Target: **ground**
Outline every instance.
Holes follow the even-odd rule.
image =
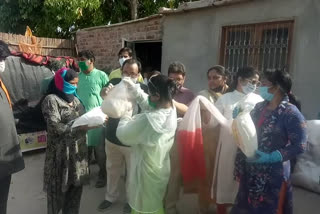
[[[8,214],[17,214],[21,213],[26,214],[46,214],[46,196],[42,189],[43,184],[42,180],[44,160],[45,155],[44,151],[38,151],[26,153],[24,155],[26,166],[25,170],[13,175],[8,204]],[[104,188],[100,189],[93,187],[97,177],[97,169],[94,165],[92,168],[92,181],[90,186],[85,186],[82,198],[81,205],[80,214],[104,214],[95,210],[104,197]],[[296,188],[294,190],[294,214],[318,214],[319,212],[320,195]],[[180,214],[196,214],[197,206],[197,200],[195,195],[184,195],[178,205]],[[109,210],[105,214],[122,214],[122,207],[124,203],[124,188],[123,190],[122,199],[114,205],[113,209]]]

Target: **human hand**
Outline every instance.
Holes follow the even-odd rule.
[[[129,90],[133,90],[135,88],[136,84],[137,83],[134,83],[130,77],[124,77],[122,80],[123,82]]]
[[[114,85],[110,83],[108,86],[109,87],[106,87],[102,88],[101,93],[100,91],[100,95],[104,100],[108,94],[114,87]]]
[[[256,157],[247,159],[247,162],[252,163],[273,163],[282,162],[283,159],[281,153],[277,150],[271,153],[267,153],[257,150],[256,153]]]

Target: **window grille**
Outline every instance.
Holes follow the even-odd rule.
[[[222,30],[222,35],[220,59],[220,64],[224,65],[232,74],[236,73],[239,68],[246,66],[252,66],[261,71],[268,69],[283,69],[284,67],[288,67],[289,63],[294,21],[282,21],[280,22],[262,23],[254,24],[231,26],[225,26]]]

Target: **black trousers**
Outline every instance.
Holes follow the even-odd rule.
[[[7,212],[7,205],[9,190],[10,185],[11,181],[11,175],[9,176],[5,176],[7,177],[0,178],[0,214],[6,214]]]

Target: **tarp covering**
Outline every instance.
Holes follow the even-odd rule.
[[[41,93],[41,85],[44,79],[53,76],[53,74],[51,70],[44,66],[29,63],[24,59],[20,57],[11,56],[6,59],[6,67],[5,72],[1,73],[0,72],[0,76],[6,86],[8,90],[13,104],[13,108],[15,119],[19,119],[17,125],[17,129],[18,133],[26,133],[38,131],[45,130],[45,124],[42,115],[40,105],[38,105],[40,100],[43,96]]]
[[[40,91],[41,84],[43,79],[54,75],[51,70],[44,66],[35,65],[27,62],[22,58],[20,57],[11,56],[6,59],[6,67],[5,72],[1,73],[0,72],[0,76],[7,88],[9,92],[13,105],[19,101],[24,100],[28,100],[29,103],[33,103],[38,101],[41,99],[42,95]]]

